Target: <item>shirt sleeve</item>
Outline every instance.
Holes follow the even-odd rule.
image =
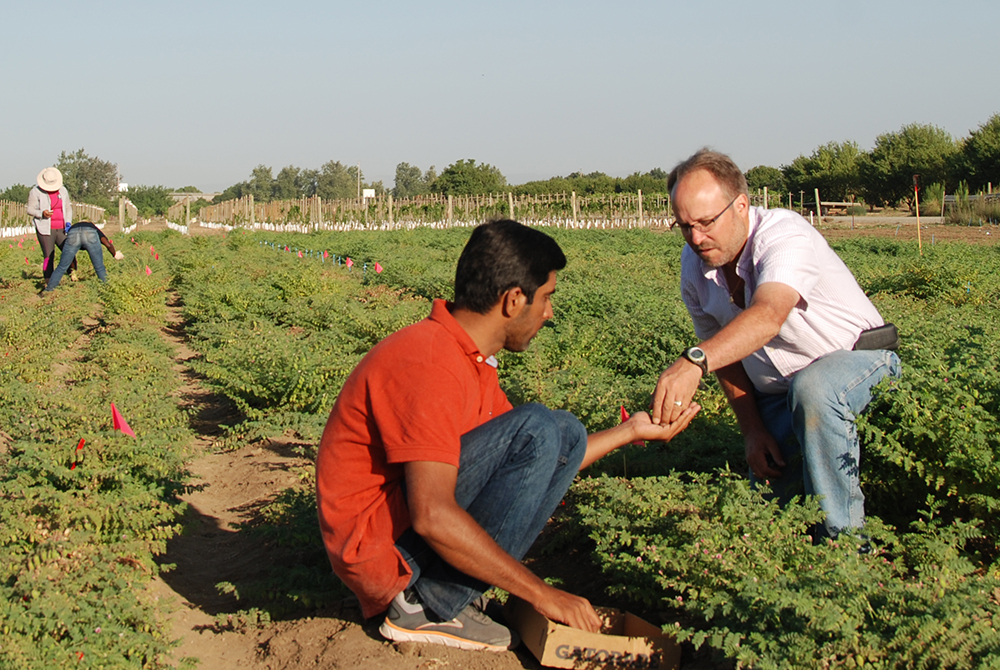
[[[697,294],[697,290],[695,286],[689,282],[682,282],[682,299],[691,317],[696,335],[702,341],[707,340],[721,330],[721,326],[716,319],[707,313],[701,308],[701,304]]]
[[[32,188],[29,193],[26,209],[28,215],[33,218],[42,218],[43,211],[41,201],[41,192],[36,188]]]
[[[776,282],[787,285],[797,291],[801,299],[800,307],[805,308],[808,304],[812,292],[818,283],[820,278],[818,254],[811,240],[803,232],[784,233],[780,238],[764,239],[759,241],[763,246],[758,253],[755,269],[756,281],[756,288],[765,283]]]
[[[394,370],[389,374],[380,376],[378,382],[381,388],[370,388],[371,415],[375,420],[384,445],[388,463],[402,463],[414,461],[431,461],[447,463],[458,467],[461,447],[462,422],[468,391],[453,373],[443,368],[428,364],[411,366],[404,370]]]

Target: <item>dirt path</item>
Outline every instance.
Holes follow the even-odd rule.
[[[213,443],[221,433],[219,425],[234,416],[231,407],[205,390],[185,363],[196,355],[185,343],[178,307],[172,305],[164,335],[177,347],[176,363],[187,383],[178,391],[183,402],[191,407],[197,438],[192,448],[190,488],[183,498],[190,508],[184,520],[185,532],[170,542],[159,563],[177,566],[156,580],[150,590],[169,613],[169,636],[180,641],[170,660],[176,665],[184,658],[199,658],[199,667],[220,670],[251,668],[291,670],[302,668],[376,668],[388,670],[411,670],[449,667],[476,670],[510,670],[540,667],[526,652],[497,654],[449,649],[433,645],[386,643],[377,633],[378,622],[364,623],[352,598],[314,616],[271,622],[258,627],[231,625],[226,615],[241,608],[234,596],[217,592],[217,583],[243,581],[282,563],[281,550],[261,543],[240,530],[239,525],[275,495],[299,481],[298,473],[313,463],[295,453],[294,442],[272,441],[245,445],[233,451],[214,452]]]

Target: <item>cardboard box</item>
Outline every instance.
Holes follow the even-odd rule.
[[[509,625],[519,633],[524,643],[543,666],[561,668],[652,670],[673,670],[679,667],[681,649],[672,636],[663,633],[661,629],[632,614],[611,608],[595,608],[604,621],[601,633],[591,633],[553,622],[538,612],[529,604],[513,596],[508,599],[504,612]]]

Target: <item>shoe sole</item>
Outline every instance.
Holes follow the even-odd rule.
[[[421,632],[399,628],[386,620],[379,628],[380,634],[387,639],[397,642],[416,642],[436,644],[467,650],[482,650],[494,652],[501,652],[509,650],[507,646],[497,645],[482,642],[478,642],[440,632]]]

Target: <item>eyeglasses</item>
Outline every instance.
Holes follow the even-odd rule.
[[[704,223],[691,224],[675,221],[674,227],[679,228],[682,233],[689,233],[693,231],[704,233],[708,232],[711,228],[735,202],[739,196],[737,196],[717,215],[710,220]]]

